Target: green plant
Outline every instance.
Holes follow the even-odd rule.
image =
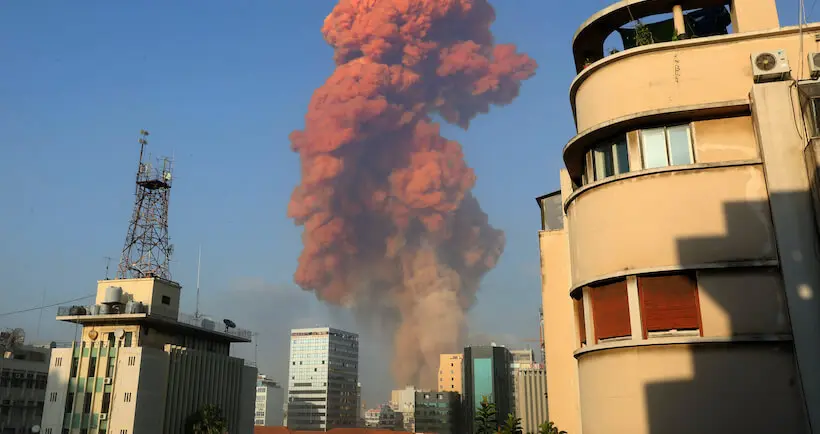
[[[521,424],[521,419],[516,417],[512,414],[508,414],[507,418],[504,424],[499,431],[502,434],[523,434],[523,430]]]
[[[567,432],[560,430],[555,426],[553,422],[543,422],[539,427],[538,434],[567,434]]]
[[[214,405],[206,405],[188,418],[186,429],[186,434],[226,434],[228,431],[227,423],[220,408]]]
[[[637,46],[641,46],[648,45],[654,43],[654,39],[650,30],[647,26],[638,21],[635,26],[635,41]]]
[[[496,408],[494,403],[490,402],[486,396],[483,398],[475,418],[475,434],[492,434],[497,432],[498,428],[498,424],[496,418]]]

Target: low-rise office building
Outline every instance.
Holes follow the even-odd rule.
[[[232,433],[244,434],[252,432],[255,389],[257,370],[245,364],[243,360],[230,356],[230,344],[251,341],[251,332],[237,328],[229,319],[218,325],[206,319],[179,314],[180,285],[169,280],[152,278],[99,280],[96,304],[88,307],[73,306],[58,309],[58,320],[82,325],[82,339],[65,348],[55,348],[51,354],[41,433],[46,434],[85,434],[90,432],[124,434],[180,433],[200,409],[214,404],[220,409]]]
[[[15,331],[0,332],[0,433],[31,433],[33,427],[39,427],[42,418],[48,375],[50,347],[42,347],[26,345],[20,341],[10,345],[2,344],[13,339],[13,335],[19,332]]]
[[[415,407],[414,411],[415,429],[414,433],[421,434],[459,434],[463,433],[463,416],[461,410],[461,402],[460,395],[456,392],[441,392],[417,391],[415,394]]]

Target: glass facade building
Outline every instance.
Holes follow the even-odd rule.
[[[471,434],[475,431],[474,422],[477,410],[485,398],[496,405],[496,415],[499,425],[503,423],[508,414],[514,413],[511,370],[512,358],[510,351],[503,347],[495,346],[474,346],[464,348],[463,376],[464,386],[463,409],[466,431]]]
[[[290,365],[289,370],[287,424],[288,428],[302,430],[328,430],[339,427],[355,427],[358,421],[357,396],[358,372],[358,334],[327,327],[321,328],[295,329],[291,331]]]
[[[461,428],[463,420],[461,413],[461,404],[460,395],[456,392],[442,392],[416,391],[415,396],[414,416],[415,422],[415,433],[422,433],[451,434],[460,434],[464,432]]]

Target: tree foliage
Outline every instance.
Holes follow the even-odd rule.
[[[559,429],[555,426],[554,422],[543,422],[540,426],[539,424],[539,429],[538,434],[567,434],[567,432]]]
[[[499,431],[502,434],[523,434],[523,429],[521,425],[521,419],[516,417],[512,414],[508,414],[507,418],[504,424]]]
[[[475,419],[476,424],[475,429],[476,434],[495,434],[498,430],[498,423],[496,417],[496,408],[494,403],[490,402],[486,396],[482,400],[480,407],[478,409]]]
[[[186,429],[186,434],[224,434],[228,433],[227,422],[223,416],[220,408],[214,405],[207,405],[189,417]]]

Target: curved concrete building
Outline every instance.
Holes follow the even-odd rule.
[[[556,426],[573,434],[642,434],[774,432],[820,434],[820,243],[817,223],[820,128],[820,55],[820,24],[780,27],[774,0],[633,0],[617,2],[584,21],[572,41],[577,73],[569,92],[578,134],[562,149],[566,169],[561,172],[561,190],[538,198],[542,216],[540,239],[549,413]],[[605,42],[615,32],[623,38],[624,50],[604,54]]]

